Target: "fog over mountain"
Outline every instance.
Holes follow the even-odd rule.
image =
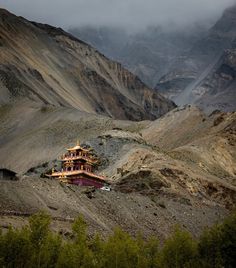
[[[202,21],[215,18],[220,16],[224,9],[233,4],[235,0],[175,0],[123,0],[119,1],[111,0],[70,0],[66,1],[60,0],[43,0],[39,1],[25,0],[14,0],[8,1],[4,0],[0,0],[0,6],[29,19],[59,26],[65,28],[84,25],[97,26],[113,26],[124,27],[129,30],[139,30],[151,25],[160,25],[183,26],[188,25],[197,21]]]

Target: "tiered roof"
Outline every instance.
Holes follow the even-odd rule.
[[[105,177],[97,175],[91,172],[87,172],[86,170],[75,170],[71,171],[67,171],[53,172],[51,176],[52,177],[66,177],[75,175],[79,175],[84,174],[90,176],[88,177],[93,177],[100,180],[105,181],[106,181]]]
[[[81,146],[78,140],[76,146],[72,147],[73,148],[68,148],[67,151],[70,151],[68,152],[73,151],[81,150],[87,152],[91,151],[91,149],[87,149],[82,147]]]
[[[63,167],[68,164],[72,164],[73,169],[75,165],[76,169],[69,170],[65,168],[67,170],[63,170],[54,172],[54,170],[53,170],[51,175],[48,176],[52,177],[57,178],[65,182],[69,179],[71,180],[76,179],[76,176],[82,177],[80,176],[84,174],[84,178],[91,178],[97,180],[97,181],[106,182],[106,181],[105,177],[97,175],[91,172],[92,169],[84,169],[79,166],[79,170],[75,163],[73,162],[78,163],[75,161],[79,161],[81,160],[85,162],[85,164],[81,164],[85,166],[87,162],[87,164],[91,166],[97,163],[97,159],[94,159],[90,154],[91,149],[87,149],[82,147],[78,142],[76,146],[67,149],[68,153],[62,156],[60,160],[63,164]],[[77,152],[75,151],[80,151],[84,152],[88,155],[86,156],[82,154],[80,155],[70,155],[71,152]]]

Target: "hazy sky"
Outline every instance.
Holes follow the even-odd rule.
[[[82,25],[101,25],[124,26],[129,29],[135,29],[144,28],[149,25],[166,24],[170,22],[180,25],[185,25],[196,21],[200,22],[209,18],[213,19],[220,16],[224,9],[236,2],[236,0],[37,0],[0,0],[0,6],[9,10],[18,15],[21,15],[29,19],[67,28],[71,26]]]

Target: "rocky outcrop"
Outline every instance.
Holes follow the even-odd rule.
[[[116,184],[115,189],[125,193],[138,192],[147,195],[156,194],[163,188],[170,188],[170,183],[167,182],[160,177],[159,174],[154,172],[150,170],[140,169],[142,170],[134,170],[130,172],[124,176],[122,176],[122,179]]]

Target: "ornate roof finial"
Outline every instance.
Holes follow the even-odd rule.
[[[77,142],[77,146],[80,146],[80,142],[78,138]]]

